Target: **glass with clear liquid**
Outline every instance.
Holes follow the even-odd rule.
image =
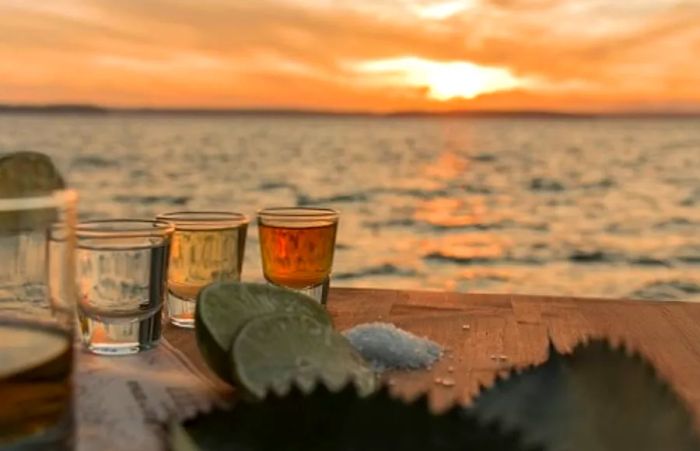
[[[57,191],[42,197],[0,198],[0,450],[29,451],[48,449],[66,451],[74,448],[74,422],[72,380],[75,313],[75,212],[77,197],[73,191]]]
[[[131,354],[150,349],[159,343],[161,335],[162,310],[166,295],[166,279],[171,239],[174,228],[170,223],[159,221],[122,219],[83,222],[77,225],[77,246],[78,312],[83,342],[91,352],[103,355],[120,355]]]
[[[168,317],[173,325],[189,328],[194,327],[194,315],[197,297],[202,288],[211,283],[219,281],[240,281],[249,219],[244,214],[232,212],[194,211],[182,211],[159,215],[156,219],[169,222],[176,226],[172,241],[168,273]]]

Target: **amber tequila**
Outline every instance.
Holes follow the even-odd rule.
[[[321,302],[325,302],[328,282],[332,267],[339,215],[334,210],[296,207],[298,208],[274,208],[260,211],[258,217],[259,235],[264,277],[271,283],[307,292]]]
[[[76,193],[69,191],[56,191],[43,197],[0,198],[0,449],[33,451],[46,449],[64,451],[74,449],[74,416],[72,387],[73,349],[76,298],[75,283],[75,223]]]

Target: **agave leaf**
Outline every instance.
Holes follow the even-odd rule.
[[[353,450],[376,451],[461,451],[465,450],[484,451],[533,451],[539,448],[521,446],[518,435],[514,433],[505,433],[494,425],[485,426],[458,407],[441,415],[431,414],[425,397],[409,404],[393,398],[385,388],[369,397],[359,397],[352,385],[335,394],[319,384],[309,396],[296,389],[282,397],[272,394],[263,401],[256,403],[239,402],[232,410],[209,413],[184,423],[184,429],[200,451],[218,450],[275,451],[293,450],[316,451],[348,451]],[[169,435],[174,451],[191,450],[180,446],[184,442],[179,425],[173,425]]]
[[[605,341],[595,340],[576,347],[571,355],[562,355],[551,346],[548,360],[543,364],[498,380],[492,387],[481,393],[468,413],[488,422],[497,421],[510,430],[521,431],[526,443],[541,443],[550,451],[649,451],[668,450],[681,451],[700,450],[700,445],[687,409],[664,381],[660,380],[652,366],[637,354],[633,354],[623,348],[613,348]]]
[[[171,451],[199,451],[200,449],[194,442],[192,438],[182,425],[176,422],[172,422],[168,427],[169,431],[167,433]]]
[[[48,195],[53,191],[65,188],[65,182],[49,157],[41,153],[24,151],[0,156],[0,198],[12,198]],[[0,233],[15,233],[26,230],[46,228],[57,220],[57,215],[54,209],[41,208],[33,210],[11,211],[0,212]]]

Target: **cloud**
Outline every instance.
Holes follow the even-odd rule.
[[[99,0],[55,0],[48,2],[0,1],[0,101],[81,101],[114,104],[240,106],[261,105],[374,109],[413,108],[439,108],[480,105],[517,108],[561,102],[563,108],[608,108],[633,102],[700,102],[698,49],[700,45],[700,6],[694,2],[651,0],[616,2],[603,0],[363,0],[348,2],[333,0]],[[409,57],[433,64],[456,64],[503,68],[515,79],[537,82],[503,87],[506,92],[484,95],[470,102],[436,100],[419,82],[380,88],[382,75],[354,70],[360,64]]]
[[[356,70],[362,74],[379,75],[383,77],[383,83],[389,86],[396,85],[411,86],[417,88],[424,88],[430,98],[442,101],[457,98],[472,99],[480,95],[494,92],[510,90],[520,87],[531,85],[534,81],[515,78],[507,69],[481,66],[465,62],[438,62],[412,57],[404,57],[381,60],[375,60],[361,63],[356,66]]]
[[[476,2],[469,0],[450,0],[414,6],[413,10],[420,17],[428,19],[441,20],[454,16],[464,11],[476,6]]]

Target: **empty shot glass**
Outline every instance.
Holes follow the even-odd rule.
[[[168,275],[168,317],[173,325],[190,328],[194,327],[194,316],[197,296],[202,288],[211,283],[218,281],[240,281],[249,219],[246,215],[234,212],[206,211],[182,211],[159,215],[157,219],[170,222],[175,226],[172,242]]]
[[[84,345],[93,353],[105,355],[123,355],[136,353],[156,346],[160,342],[162,309],[166,295],[166,278],[171,238],[175,226],[166,222],[134,219],[88,221],[79,223],[76,230],[77,242],[78,313]]]
[[[322,304],[326,304],[335,245],[339,215],[337,211],[324,208],[292,207],[288,208],[269,208],[258,211],[258,228],[264,277],[268,282],[296,290],[307,294]]]

